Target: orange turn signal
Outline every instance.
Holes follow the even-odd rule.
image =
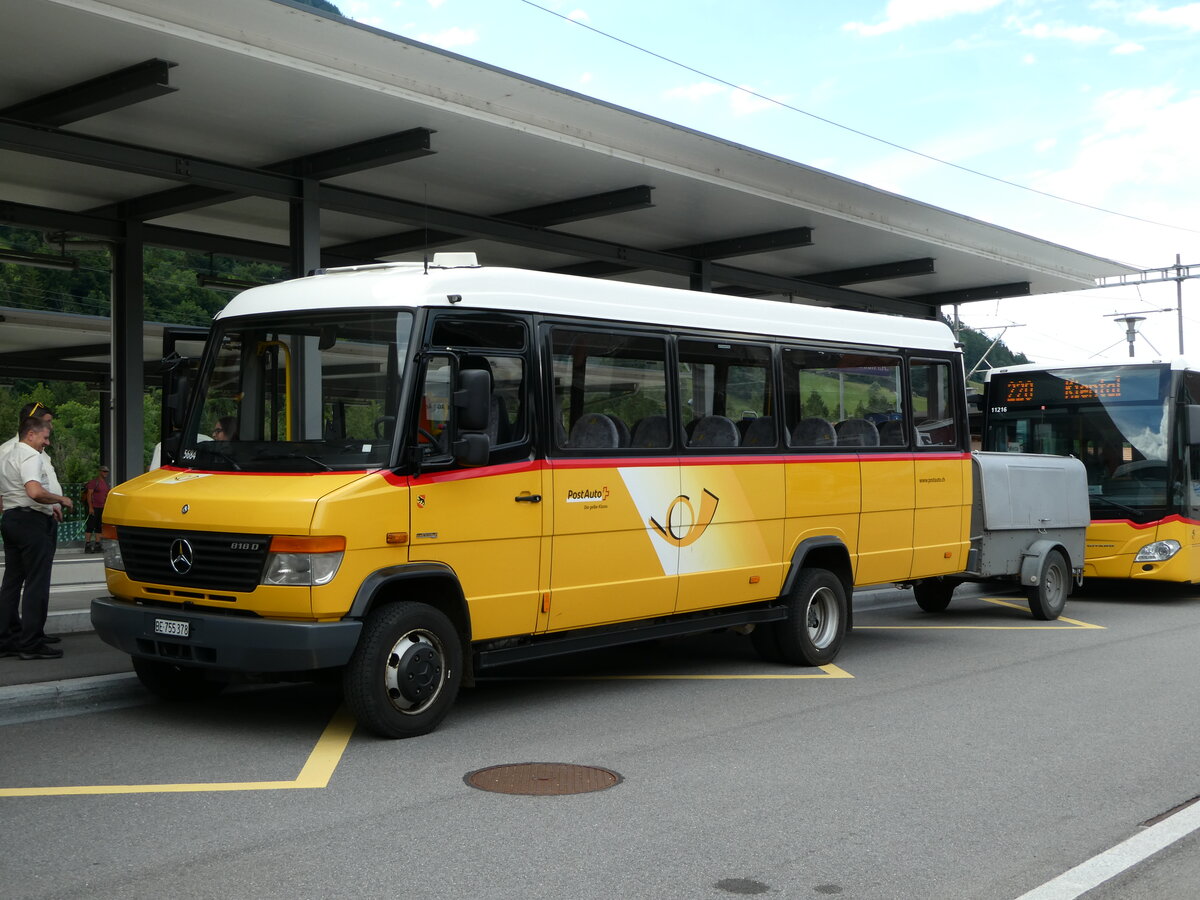
[[[341,552],[345,550],[346,540],[344,536],[290,536],[279,535],[271,537],[270,552],[275,553],[289,552],[294,553],[322,553]]]
[[[102,538],[110,540],[117,540],[117,529],[115,525],[104,523],[101,524],[101,532]]]
[[[408,543],[408,532],[393,532],[386,535],[386,543],[394,545],[402,545]]]

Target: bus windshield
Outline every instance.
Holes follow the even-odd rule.
[[[987,387],[987,422],[984,438],[984,450],[1071,455],[1083,460],[1087,472],[1092,519],[1128,519],[1141,523],[1162,516],[1172,500],[1169,427],[1170,370],[1165,366],[1110,366],[992,374]]]
[[[180,438],[180,465],[214,471],[299,472],[342,471],[384,467],[391,461],[404,364],[412,332],[413,314],[406,310],[345,310],[332,314],[291,313],[218,322],[213,332],[192,413],[192,427]]]

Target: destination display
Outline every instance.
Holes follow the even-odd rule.
[[[988,393],[992,413],[1013,412],[1031,406],[1057,406],[1068,404],[1157,401],[1165,388],[1168,371],[1165,367],[1109,367],[1090,369],[1051,370],[994,375],[990,379]]]

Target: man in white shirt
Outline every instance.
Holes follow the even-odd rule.
[[[31,415],[22,421],[16,442],[6,453],[0,454],[0,492],[4,505],[0,528],[4,543],[5,569],[0,588],[0,656],[18,655],[23,660],[61,658],[62,650],[51,646],[44,631],[48,608],[51,567],[56,547],[58,522],[62,520],[64,510],[74,508],[72,499],[50,489],[50,478],[45,449],[49,445],[51,428],[49,421]]]
[[[49,423],[53,423],[54,413],[50,408],[38,402],[26,404],[21,410],[18,419],[18,424],[30,416]],[[48,471],[50,491],[57,494],[62,494],[61,485],[57,477],[50,454],[44,453],[44,463]],[[17,444],[19,437],[15,435],[0,445],[0,460]],[[0,503],[0,510],[4,509],[2,503]]]

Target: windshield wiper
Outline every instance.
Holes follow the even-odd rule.
[[[285,453],[261,451],[254,456],[255,462],[261,461],[284,460],[305,460],[326,471],[333,471],[333,467],[321,460],[313,456],[293,451]]]
[[[1089,499],[1101,501],[1111,506],[1129,514],[1133,517],[1144,515],[1144,511],[1120,503],[1100,494],[1092,494]]]

